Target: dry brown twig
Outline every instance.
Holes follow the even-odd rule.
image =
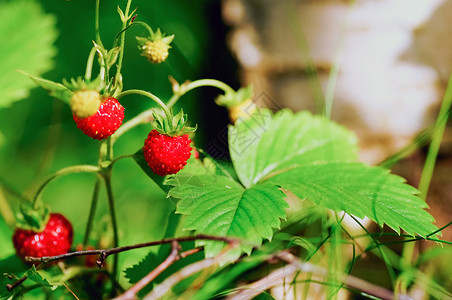
[[[67,259],[72,257],[92,255],[100,255],[97,263],[100,269],[103,266],[104,262],[108,256],[122,252],[141,248],[167,244],[178,243],[199,240],[207,240],[224,242],[228,244],[235,244],[240,243],[240,240],[232,238],[200,234],[195,236],[162,239],[162,240],[143,243],[126,246],[107,249],[85,250],[72,252],[57,256],[37,257],[25,257],[25,261],[35,263],[39,262],[38,269],[43,267],[49,263],[54,261]],[[23,277],[11,284],[7,284],[6,288],[10,291],[12,290],[25,281],[28,277],[24,276]],[[197,252],[201,251],[196,248],[185,252],[184,257]]]
[[[280,284],[287,277],[297,272],[310,273],[318,275],[323,277],[327,276],[327,270],[319,266],[317,266],[307,262],[303,262],[292,254],[286,251],[283,251],[272,256],[272,259],[277,259],[285,262],[288,264],[274,271],[267,276],[246,286],[240,288],[238,291],[226,299],[231,300],[242,300],[251,299],[265,291]],[[393,292],[384,288],[373,284],[356,277],[349,275],[342,275],[339,280],[343,282],[346,287],[361,291],[367,294],[372,295],[385,300],[391,300],[395,297]],[[411,300],[413,299],[406,295],[398,295],[400,300]]]
[[[227,247],[216,257],[212,258],[207,258],[189,265],[180,270],[169,277],[160,284],[155,287],[151,292],[144,297],[144,300],[156,300],[160,299],[171,290],[172,287],[178,283],[192,275],[197,273],[210,267],[222,261],[230,250],[234,249],[238,244],[235,242],[229,243]]]

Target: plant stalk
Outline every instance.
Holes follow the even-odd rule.
[[[108,203],[110,214],[112,224],[113,234],[113,248],[117,248],[119,244],[118,229],[115,209],[114,202],[114,198],[112,190],[111,181],[111,175],[112,174],[108,173],[103,176],[107,193]],[[115,281],[117,276],[118,262],[118,256],[117,253],[114,257],[113,263],[112,274],[113,281]]]
[[[94,59],[96,52],[97,52],[95,47],[93,47],[90,52],[88,58],[85,73],[85,80],[91,80],[93,64],[94,63]]]
[[[97,206],[100,184],[100,180],[101,179],[97,178],[94,188],[89,215],[83,241],[83,249],[85,249],[89,242],[90,232],[91,234],[92,226]]]

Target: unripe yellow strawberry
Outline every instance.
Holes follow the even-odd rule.
[[[170,46],[164,42],[160,40],[158,41],[147,41],[145,45],[143,46],[142,47],[143,51],[143,55],[146,56],[149,61],[153,63],[160,63],[164,61],[165,61],[169,54],[168,50]]]
[[[165,34],[161,32],[158,28],[156,32],[150,31],[150,36],[146,38],[142,37],[136,37],[139,44],[139,48],[142,52],[141,54],[146,57],[150,62],[155,63],[160,63],[166,60],[169,54],[169,49],[171,48],[170,44],[174,38],[174,35],[169,36],[165,36]]]
[[[99,92],[95,90],[79,90],[74,93],[70,100],[70,106],[73,113],[75,115],[79,118],[86,118],[95,114],[99,108],[102,102],[100,96]]]

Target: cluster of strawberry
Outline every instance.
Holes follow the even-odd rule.
[[[175,123],[171,118],[154,115],[158,122],[154,123],[154,128],[146,138],[143,149],[144,157],[152,171],[156,174],[162,176],[176,173],[183,169],[191,155],[192,150],[191,143],[187,133],[195,130],[185,126],[185,115],[181,114],[171,117],[177,119]],[[97,89],[87,88],[86,86],[71,93],[70,104],[74,120],[78,128],[82,130],[86,135],[94,139],[101,140],[106,139],[113,135],[122,124],[124,117],[124,108],[115,97],[107,96],[102,96]],[[67,253],[72,246],[73,233],[71,224],[63,215],[53,213],[47,216],[47,222],[43,221],[40,229],[26,227],[22,228],[17,228],[13,236],[13,242],[18,256],[23,259],[28,256],[34,257],[53,256]],[[183,126],[176,127],[167,124],[178,124]]]
[[[111,97],[101,100],[99,94],[94,98],[95,91],[83,91],[75,93],[71,100],[71,105],[73,113],[73,117],[79,129],[92,138],[100,140],[105,139],[112,135],[122,124],[124,117],[124,107],[119,103],[117,99]],[[145,141],[143,150],[145,158],[153,172],[158,175],[163,176],[176,173],[184,167],[191,154],[192,149],[190,140],[187,134],[180,134],[180,132],[169,136],[164,129],[158,130],[154,129],[149,134]],[[97,110],[90,115],[86,116],[86,107],[92,107],[92,102],[98,103]]]
[[[98,92],[82,90],[74,93],[71,100],[71,107],[76,125],[88,136],[94,139],[101,140],[110,137],[122,124],[124,117],[124,108],[117,99],[110,97],[102,99]],[[36,257],[60,255],[69,252],[72,242],[72,227],[68,220],[60,214],[51,214],[43,231],[39,232],[29,229],[17,228],[12,239],[18,255],[23,258],[30,256]],[[190,145],[191,141],[187,134],[170,136],[153,129],[145,140],[143,150],[145,159],[154,173],[161,176],[174,174],[183,169],[191,155],[192,148]]]

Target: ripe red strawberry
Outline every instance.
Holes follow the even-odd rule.
[[[189,139],[187,134],[180,136],[171,136],[159,133],[158,131],[154,129],[149,134],[145,141],[143,150],[145,159],[153,172],[158,175],[163,176],[176,173],[183,169],[191,155],[192,146],[190,146],[191,140]]]
[[[117,99],[113,98],[109,98],[102,102],[99,108],[95,114],[85,118],[80,118],[73,114],[74,121],[76,122],[78,128],[82,130],[85,134],[95,139],[100,140],[107,138],[115,132],[121,125],[124,118],[124,107],[119,103]]]
[[[73,231],[71,223],[62,215],[57,213],[51,213],[48,221],[43,231],[41,232],[37,232],[30,230],[26,230],[17,228],[13,236],[13,242],[17,255],[23,259],[27,256],[37,257],[61,255],[66,253],[70,250],[73,238]]]

